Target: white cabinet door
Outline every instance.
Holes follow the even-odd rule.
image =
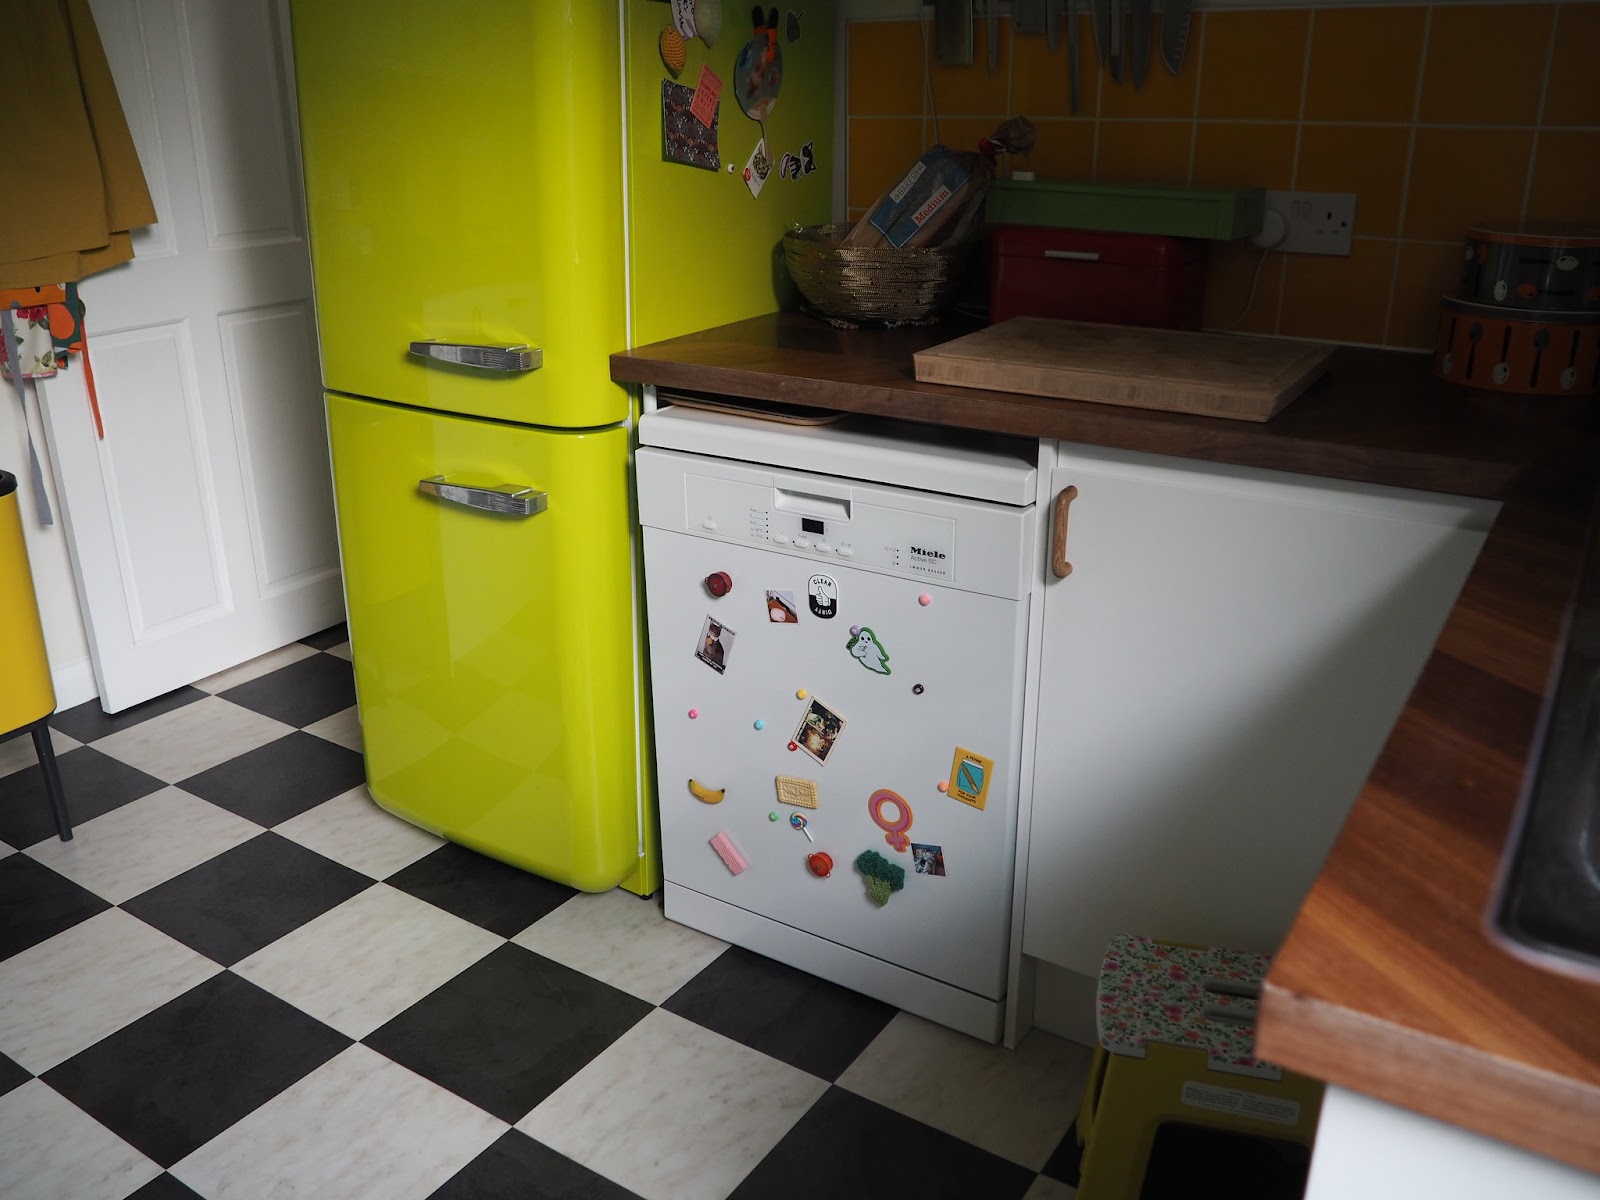
[[[157,209],[159,223],[135,234],[136,261],[85,281],[86,328],[107,436],[96,439],[78,366],[48,385],[47,423],[102,705],[113,712],[339,621],[342,611],[326,441],[317,372],[308,256],[295,157],[285,11],[276,0],[140,0],[94,4],[95,16]]]
[[[1023,952],[1088,975],[1097,975],[1107,939],[1117,931],[1264,952],[1276,949],[1400,711],[1494,516],[1492,503],[1062,444],[1049,496],[1075,485],[1065,550],[1074,570],[1064,578],[1047,577]]]

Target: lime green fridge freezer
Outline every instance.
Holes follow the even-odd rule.
[[[680,83],[694,85],[704,67],[723,82],[716,171],[663,161],[663,105],[670,82],[657,43],[674,7],[649,0],[474,0],[443,7],[414,0],[292,0],[296,81],[319,331],[350,631],[370,791],[383,807],[466,846],[581,889],[653,891],[660,881],[645,703],[630,475],[636,396],[609,381],[610,352],[776,309],[783,284],[777,244],[788,225],[826,222],[831,210],[833,11],[823,3],[768,38],[783,66],[782,90],[764,125],[775,168],[754,196],[741,171],[763,132],[731,99],[735,57],[759,31],[735,8],[712,46],[693,38]],[[781,153],[818,164],[815,172],[779,179]]]

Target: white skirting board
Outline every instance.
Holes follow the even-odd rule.
[[[1098,980],[1092,977],[1042,960],[1033,960],[1035,985],[1032,1025],[1081,1045],[1093,1047],[1098,1041],[1096,1010]]]
[[[1000,1040],[1006,1004],[990,1000],[807,933],[668,881],[665,885],[664,907],[667,918],[749,949],[992,1044]]]
[[[52,667],[52,683],[55,694],[57,711],[62,711],[96,698],[99,693],[90,658],[86,657],[77,661]]]

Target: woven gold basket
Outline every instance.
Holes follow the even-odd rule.
[[[851,247],[838,244],[852,225],[836,224],[807,227],[784,234],[783,247],[789,273],[809,304],[826,315],[860,321],[903,321],[925,319],[950,306],[955,300],[970,258],[971,242],[955,246],[902,248],[884,247]]]

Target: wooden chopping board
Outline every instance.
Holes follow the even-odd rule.
[[[914,354],[915,378],[920,381],[1262,422],[1271,418],[1324,373],[1335,346],[1240,335],[1152,329],[1032,317],[1019,317]]]

